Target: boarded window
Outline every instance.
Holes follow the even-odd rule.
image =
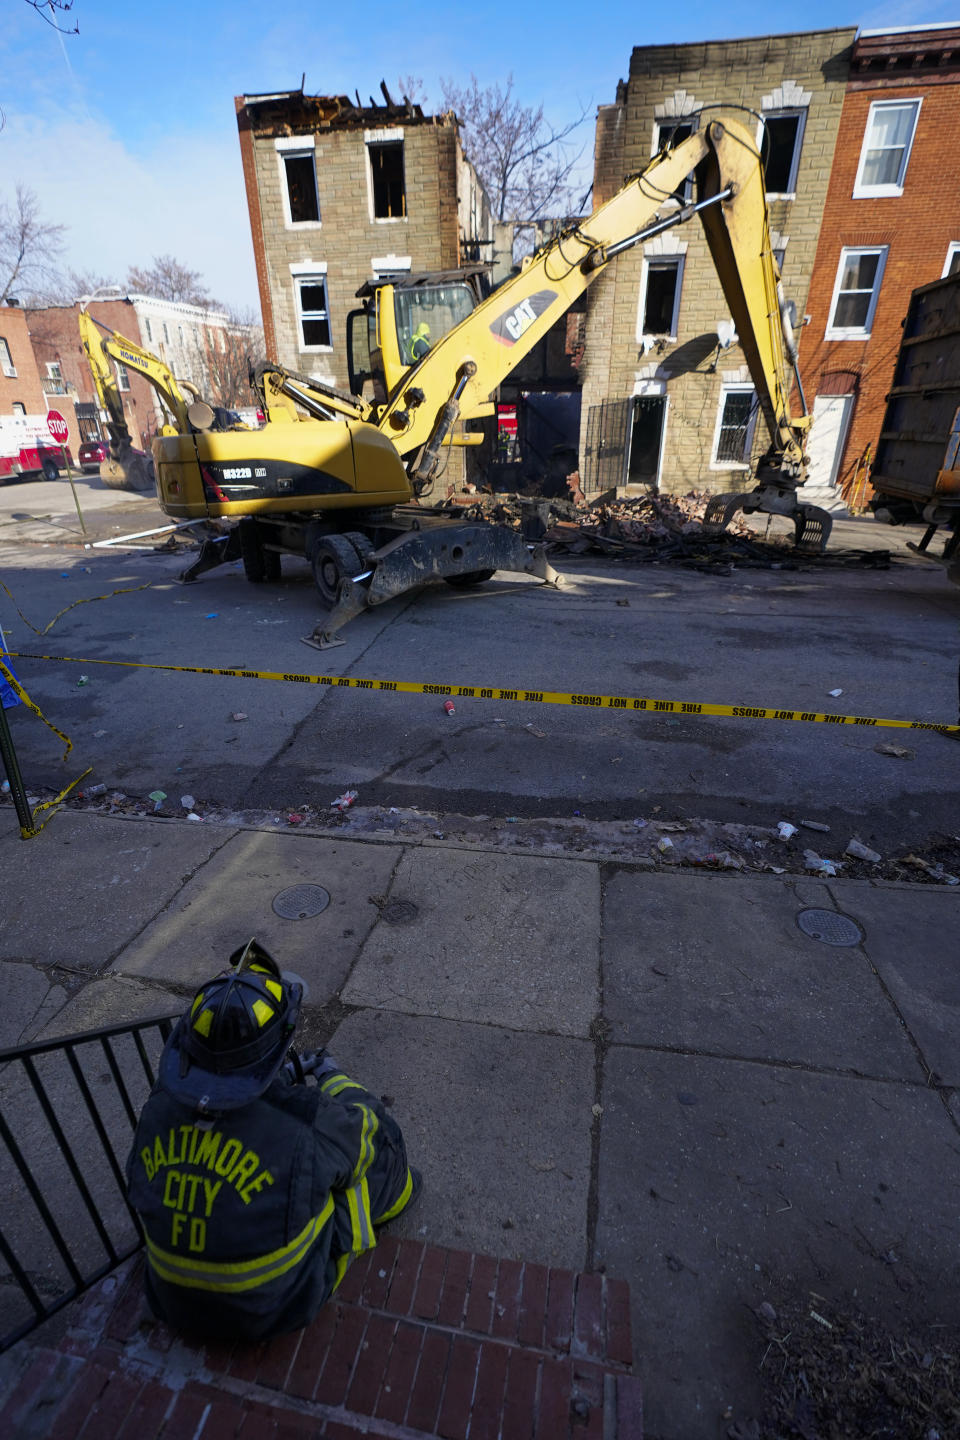
[[[290,218],[293,224],[319,222],[320,216],[316,177],[315,152],[284,155],[284,162]]]
[[[380,143],[369,143],[368,148],[372,181],[374,217],[378,219],[391,219],[404,218],[406,214],[403,145],[403,140]]]

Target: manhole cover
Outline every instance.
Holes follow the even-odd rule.
[[[797,923],[800,929],[811,938],[832,946],[855,946],[863,942],[864,935],[858,924],[846,915],[822,909],[811,908],[800,911],[797,916]]]
[[[313,917],[326,909],[330,901],[330,894],[322,887],[311,884],[301,884],[284,889],[275,896],[272,906],[275,913],[282,918],[301,919]]]
[[[394,900],[387,903],[381,911],[381,918],[387,923],[398,925],[410,923],[416,919],[418,912],[417,906],[412,902],[405,900]]]

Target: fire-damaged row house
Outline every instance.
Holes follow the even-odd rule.
[[[833,511],[866,502],[871,462],[910,291],[960,265],[960,236],[949,200],[960,181],[959,25],[859,32],[853,26],[736,40],[635,48],[613,102],[599,106],[595,139],[593,204],[607,200],[669,141],[679,141],[726,108],[754,127],[764,166],[772,245],[800,320],[800,365],[806,401],[814,416],[806,496]],[[736,491],[768,443],[749,375],[700,226],[696,218],[621,254],[501,388],[483,448],[468,451],[471,476],[480,471],[499,488],[563,490],[563,476],[578,465],[586,494],[622,487]],[[347,385],[346,320],[362,284],[485,262],[495,284],[510,253],[460,141],[455,115],[432,116],[383,89],[384,104],[292,92],[238,97],[237,114],[268,356],[341,388]],[[690,198],[685,187],[663,209]]]

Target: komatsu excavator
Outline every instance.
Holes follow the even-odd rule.
[[[479,583],[498,569],[520,570],[556,582],[541,547],[526,545],[515,531],[479,522],[463,524],[417,505],[443,468],[445,446],[477,441],[457,423],[490,416],[497,386],[618,254],[698,214],[771,438],[751,492],[713,498],[706,522],[722,526],[738,508],[793,517],[798,545],[825,544],[831,523],[828,513],[798,501],[809,421],[799,377],[791,306],[785,301],[771,244],[760,155],[753,138],[737,120],[717,118],[656,158],[585,221],[572,225],[483,300],[460,272],[363,288],[364,307],[351,318],[351,384],[360,389],[366,364],[374,398],[345,393],[269,362],[255,374],[267,419],[260,431],[215,431],[211,407],[194,402],[152,444],[162,510],[176,519],[240,520],[229,538],[206,541],[186,580],[239,553],[249,580],[275,579],[283,552],[308,557],[321,596],[333,608],[310,639],[321,647],[338,642],[336,632],[354,615],[434,577],[456,584]],[[673,197],[689,176],[696,178],[696,199],[679,208]],[[792,367],[803,413],[789,411]],[[357,366],[357,351],[370,357]]]

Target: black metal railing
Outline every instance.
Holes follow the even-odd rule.
[[[127,1197],[124,1166],[140,1109],[153,1085],[159,1055],[177,1016],[162,1015],[0,1051],[0,1354],[109,1273],[142,1245],[140,1225]]]

